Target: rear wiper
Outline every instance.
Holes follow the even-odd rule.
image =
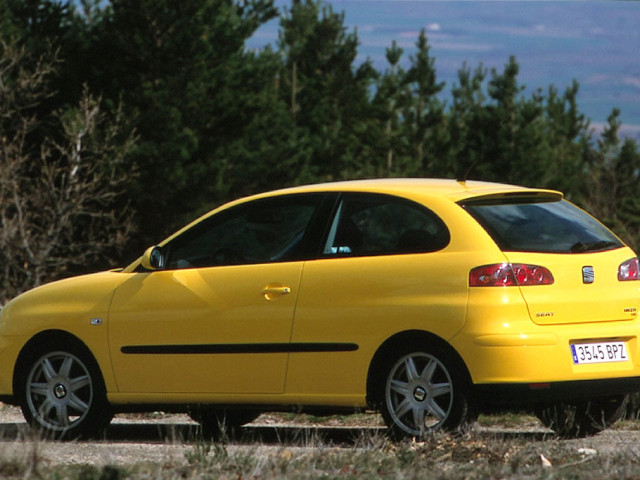
[[[610,241],[600,241],[589,243],[584,243],[578,240],[570,249],[570,253],[579,253],[597,251],[601,250],[605,250],[611,247],[617,247],[620,245],[616,242]]]

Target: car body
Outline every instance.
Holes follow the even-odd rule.
[[[395,437],[418,436],[437,428],[461,428],[473,421],[479,409],[533,407],[546,424],[567,436],[599,432],[619,415],[627,393],[640,390],[638,295],[638,261],[634,252],[597,221],[562,198],[560,192],[483,182],[418,179],[378,179],[296,187],[240,199],[213,210],[151,249],[126,268],[53,282],[20,295],[2,308],[0,320],[0,394],[5,402],[20,404],[29,423],[52,434],[69,437],[91,432],[109,423],[113,412],[149,408],[186,409],[210,431],[224,423],[233,426],[250,421],[261,411],[286,408],[328,411],[379,408]]]

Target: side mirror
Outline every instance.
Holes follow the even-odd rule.
[[[155,246],[147,249],[142,257],[141,264],[146,270],[160,270],[164,268],[164,257],[159,246]]]

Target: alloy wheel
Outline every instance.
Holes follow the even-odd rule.
[[[395,425],[408,434],[414,436],[420,436],[426,432],[436,430],[442,426],[450,416],[454,400],[452,379],[444,364],[435,357],[426,353],[417,352],[406,355],[399,359],[391,369],[387,378],[385,393],[386,406],[390,416]]]
[[[26,379],[26,402],[32,416],[41,426],[50,431],[63,432],[84,420],[91,408],[94,394],[92,378],[87,366],[76,356],[67,352],[50,352],[39,358],[33,365]]]

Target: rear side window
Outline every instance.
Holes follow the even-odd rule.
[[[569,202],[564,200],[542,201],[538,199],[529,201],[522,199],[503,203],[499,201],[471,202],[462,205],[484,228],[503,251],[555,253],[580,253],[610,250],[624,246],[614,234],[592,217]]]
[[[421,205],[401,198],[383,195],[367,194],[345,195],[341,200],[335,214],[324,250],[324,255],[355,256],[368,256],[435,252],[447,246],[450,239],[448,230],[442,220],[431,211]]]

